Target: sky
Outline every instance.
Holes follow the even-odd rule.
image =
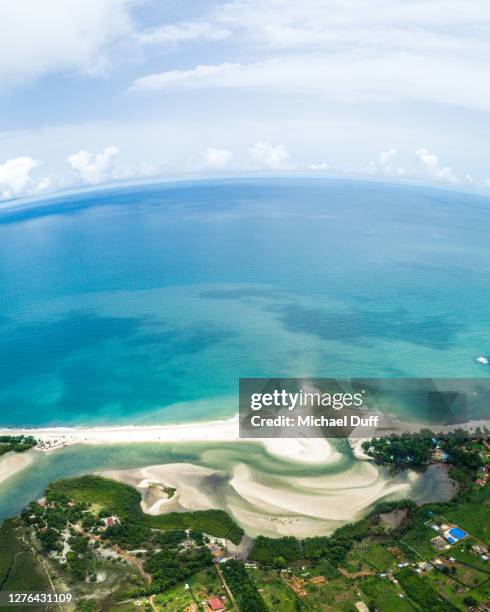
[[[0,201],[120,181],[219,176],[280,175],[367,177],[382,180],[420,181],[490,192],[490,2],[484,0],[260,0],[4,0],[0,0]]]

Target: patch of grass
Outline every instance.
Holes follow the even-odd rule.
[[[0,591],[32,591],[47,592],[51,591],[50,585],[46,574],[34,555],[20,539],[17,533],[17,526],[14,520],[5,520],[0,528]],[[36,609],[41,610],[46,609],[41,606]]]
[[[455,569],[453,577],[458,581],[471,588],[475,588],[479,586],[485,582],[489,579],[489,575],[474,568],[457,562],[453,566]]]
[[[474,539],[470,538],[458,544],[457,544],[447,551],[443,553],[445,557],[449,558],[452,557],[464,564],[486,573],[487,575],[490,574],[490,563],[481,559],[479,556],[471,552],[471,547],[477,543]]]
[[[490,581],[488,581],[480,587],[476,589],[472,590],[471,594],[479,601],[483,603],[484,602],[488,604],[490,600]]]
[[[147,515],[140,508],[141,494],[131,486],[109,479],[96,476],[85,476],[57,481],[49,486],[46,492],[47,497],[65,496],[70,499],[91,504],[99,504],[123,520],[150,528],[166,530],[177,529],[190,529],[203,532],[218,537],[226,538],[237,544],[241,541],[244,532],[231,518],[227,513],[221,510],[211,510],[177,513],[175,512],[158,516]]]
[[[268,608],[275,611],[282,612],[296,612],[297,599],[294,593],[281,577],[277,571],[271,570],[264,570],[258,569],[248,571],[249,576],[253,579]]]
[[[437,552],[433,547],[430,540],[437,535],[433,529],[421,523],[412,527],[406,532],[401,541],[418,554],[419,559],[428,560],[436,556]]]
[[[459,608],[463,607],[464,608],[463,599],[469,595],[467,591],[458,594],[458,590],[463,587],[451,577],[439,571],[432,571],[425,576],[424,578],[431,587],[447,600]]]
[[[307,567],[311,577],[320,576],[324,576],[328,580],[335,580],[341,577],[341,575],[337,568],[327,561],[322,560],[314,564]]]
[[[490,599],[490,581],[487,575],[472,569],[460,566],[455,575],[450,575],[437,571],[430,572],[423,578],[437,591],[446,599],[461,609],[465,610],[466,606],[464,600],[470,597],[481,603],[487,603]],[[469,592],[464,585],[470,586]]]
[[[444,515],[453,522],[457,524],[470,534],[484,541],[488,545],[490,542],[490,507],[485,504],[473,503],[466,503],[457,505]]]
[[[415,612],[416,608],[406,596],[399,598],[400,590],[386,578],[381,579],[377,577],[363,579],[359,584],[360,589],[368,599],[370,606],[381,612],[393,612],[394,609],[398,612]]]
[[[192,605],[194,601],[191,591],[185,589],[184,584],[182,584],[169,590],[164,593],[155,596],[155,603],[159,609],[160,608],[173,612],[182,611],[188,606]]]
[[[432,612],[453,612],[458,610],[458,608],[445,599],[437,592],[425,581],[414,573],[412,569],[407,567],[396,573],[395,576],[404,590],[411,599],[424,610],[429,610]]]
[[[339,566],[348,572],[354,574],[360,572],[374,572],[377,570],[370,564],[368,564],[364,557],[361,554],[358,548],[356,547],[348,553],[344,562]]]
[[[362,598],[356,593],[356,588],[353,582],[340,578],[320,585],[308,584],[305,589],[308,595],[302,600],[303,602],[304,610],[325,610],[339,612],[351,612],[355,611],[354,604]]]
[[[359,556],[364,559],[367,563],[377,570],[382,572],[395,566],[397,562],[394,556],[387,551],[383,546],[376,544],[368,543],[364,543],[356,549]]]
[[[213,597],[228,597],[214,567],[211,567],[194,575],[187,581],[190,586],[195,597],[199,602]]]

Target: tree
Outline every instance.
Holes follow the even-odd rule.
[[[283,569],[285,568],[287,564],[285,559],[281,556],[278,556],[273,559],[273,566],[277,569]]]

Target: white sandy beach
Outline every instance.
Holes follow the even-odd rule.
[[[23,453],[13,453],[15,452],[8,453],[0,457],[0,484],[2,483],[27,467],[34,461],[34,451],[27,451]]]
[[[0,429],[0,435],[33,435],[38,441],[37,451],[49,452],[75,444],[94,444],[98,445],[160,442],[164,443],[183,442],[230,442],[247,441],[238,436],[238,414],[234,417],[226,420],[156,426],[145,426],[141,425],[105,427],[69,427]],[[283,459],[316,464],[333,461],[339,454],[335,453],[326,439],[316,438],[298,439],[254,439],[258,443],[263,443],[269,453]]]
[[[242,461],[230,467],[216,470],[196,465],[179,463],[149,466],[139,469],[104,471],[102,475],[127,483],[137,488],[142,496],[142,509],[151,514],[161,514],[174,511],[220,508],[230,513],[249,535],[265,534],[270,536],[293,535],[300,537],[331,533],[338,526],[357,519],[376,501],[387,496],[404,497],[408,495],[419,477],[414,473],[402,478],[388,478],[371,463],[356,462],[346,469],[336,474],[323,474],[312,476],[271,475],[251,467]],[[155,483],[177,489],[171,500],[155,491]]]
[[[0,429],[0,435],[19,435],[34,436],[38,441],[37,451],[49,452],[75,444],[123,444],[160,442],[164,443],[181,442],[239,442],[252,441],[263,444],[268,452],[283,459],[313,464],[330,463],[340,456],[336,453],[326,438],[280,438],[247,440],[238,436],[238,414],[231,419],[168,425],[143,425],[125,426],[21,428],[8,428]],[[362,442],[367,439],[365,430],[359,428],[348,440],[356,459],[364,460],[369,459],[362,450]],[[416,431],[420,429],[420,424],[394,420],[389,423],[393,427],[381,433]],[[468,421],[462,427],[468,431],[485,427],[490,428],[490,420]],[[455,428],[447,426],[439,429],[446,432]]]
[[[75,444],[98,445],[114,444],[207,442],[217,444],[222,463],[220,470],[189,463],[173,463],[130,470],[113,470],[103,474],[136,486],[142,494],[143,511],[153,514],[175,511],[221,508],[230,513],[249,535],[264,534],[274,536],[291,534],[301,537],[330,533],[339,526],[362,516],[369,507],[381,498],[410,496],[422,476],[408,471],[402,476],[393,477],[368,460],[361,447],[362,439],[349,440],[356,461],[344,468],[339,466],[343,456],[325,438],[241,440],[238,435],[238,415],[230,419],[196,423],[156,426],[135,426],[21,429],[0,429],[0,435],[33,435],[39,442],[38,447],[23,454],[8,454],[0,460],[0,483],[27,467],[40,452],[49,453]],[[248,453],[244,444],[252,442],[263,445],[267,453],[286,463],[297,463],[289,475],[287,469],[274,474],[247,461]],[[292,476],[300,464],[326,468],[303,476]],[[170,497],[165,493],[166,486],[176,489],[175,494]],[[227,443],[236,444],[240,452],[233,451]]]

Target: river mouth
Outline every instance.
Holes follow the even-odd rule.
[[[260,534],[275,537],[290,535],[301,537],[330,534],[341,525],[357,520],[366,514],[378,501],[409,498],[418,503],[448,501],[455,494],[455,487],[444,466],[433,465],[423,471],[405,470],[398,472],[353,457],[342,441],[332,441],[336,448],[332,461],[320,464],[301,463],[270,454],[262,444],[237,442],[111,445],[90,447],[79,445],[49,453],[33,453],[33,461],[25,468],[0,486],[0,519],[16,514],[31,501],[40,498],[50,481],[88,473],[100,473],[140,488],[144,498],[149,483],[159,483],[164,487],[176,489],[174,496],[153,509],[153,513],[214,508],[224,509],[252,537]]]

